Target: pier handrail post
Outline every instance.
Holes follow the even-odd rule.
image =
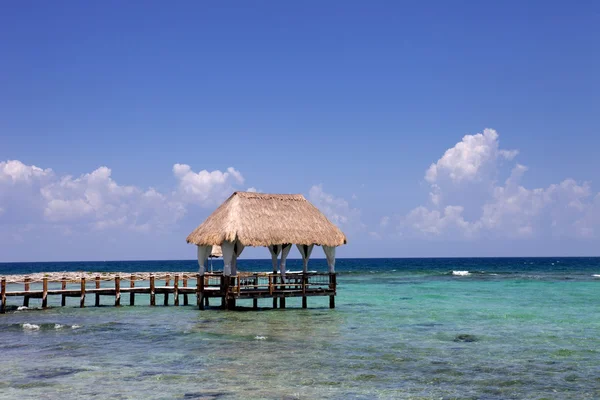
[[[27,275],[24,279],[24,288],[27,293],[30,289],[30,284],[31,278],[28,276]],[[29,295],[26,294],[24,297],[23,302],[23,306],[28,307],[29,307]]]
[[[197,303],[198,307],[201,311],[205,309],[204,296],[204,276],[199,273],[197,275],[197,287],[196,291],[197,297]]]
[[[64,275],[61,280],[61,289],[66,291],[67,279]],[[61,296],[61,305],[62,307],[66,306],[66,295],[63,293]]]
[[[116,275],[114,279],[115,289],[115,305],[116,307],[120,306],[120,300],[121,296],[120,289],[120,276],[118,275]]]
[[[85,293],[86,279],[83,275],[81,278],[81,293],[80,304],[80,308],[84,308],[85,306]]]
[[[95,298],[95,306],[98,307],[100,306],[100,294],[97,292],[96,291]],[[101,279],[99,275],[96,275],[95,280],[95,287],[96,289],[100,289],[100,279]]]
[[[48,283],[48,279],[49,278],[45,277],[43,279],[43,283],[42,304],[42,308],[47,308]]]
[[[151,306],[155,306],[155,276],[152,274],[151,273],[149,280],[150,278],[150,304]]]
[[[176,274],[174,278],[174,304],[175,306],[179,306],[179,294],[178,290],[179,280],[179,274]]]
[[[0,313],[4,314],[6,311],[6,279],[3,277],[0,282],[0,298],[1,302],[0,309]]]
[[[188,304],[188,296],[187,291],[185,294],[184,292],[183,300],[184,306],[187,306]],[[182,279],[183,283],[183,287],[186,288],[187,288],[187,277],[184,273]]]
[[[165,288],[164,297],[164,306],[168,306],[168,305],[169,296],[168,289]],[[165,287],[169,286],[170,282],[170,276],[168,273],[165,278]]]
[[[135,302],[135,293],[131,289],[130,294],[130,306],[134,306]],[[131,274],[130,281],[130,288],[133,289],[135,286],[135,275],[133,274]]]

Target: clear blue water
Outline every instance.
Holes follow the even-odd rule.
[[[600,277],[600,258],[537,258],[457,259],[343,259],[337,261],[338,281],[337,309],[329,310],[327,298],[309,298],[309,310],[301,310],[299,299],[288,299],[286,310],[269,310],[270,299],[260,301],[261,310],[226,311],[211,309],[202,312],[193,307],[149,307],[142,295],[134,306],[77,309],[78,299],[69,299],[68,307],[53,307],[47,310],[11,311],[0,318],[0,398],[95,398],[315,399],[382,398],[433,399],[600,399]],[[141,262],[0,264],[0,275],[46,271],[195,271],[197,264],[192,261],[145,261]],[[271,261],[240,260],[240,270],[269,270]],[[311,260],[310,269],[325,270],[324,260]],[[300,270],[299,260],[291,260],[287,267]],[[451,271],[471,271],[469,276],[454,276]],[[40,330],[27,329],[25,324],[36,324]],[[40,300],[31,300],[31,307],[40,306]],[[9,304],[18,305],[16,298],[9,298]]]

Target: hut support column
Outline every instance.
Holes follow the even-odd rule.
[[[121,293],[120,290],[120,276],[116,275],[115,278],[114,285],[115,283],[115,306],[120,306]]]
[[[204,277],[202,274],[198,274],[197,277],[197,305],[200,310],[204,310],[205,309],[204,300],[203,302],[204,292]]]
[[[61,288],[62,290],[66,290],[67,278],[65,277],[63,277],[61,281]],[[67,295],[63,294],[61,296],[61,305],[63,308],[66,304],[66,296]]]
[[[156,305],[155,290],[155,276],[153,275],[151,275],[149,279],[150,279],[150,304],[151,306],[155,306]]]
[[[182,278],[182,283],[184,288],[187,288],[187,276],[184,274]],[[188,295],[186,292],[183,296],[183,302],[184,306],[187,306],[188,304]]]
[[[86,282],[86,278],[82,276],[81,279],[81,291],[80,304],[80,308],[84,308],[85,306],[85,292]]]
[[[164,297],[164,306],[168,306],[169,295],[167,290],[165,290]],[[170,282],[170,276],[171,275],[167,274],[165,280],[165,287],[169,286]]]
[[[330,290],[333,290],[333,295],[330,295],[330,308],[335,308],[335,298],[336,286],[335,263],[335,259],[336,247],[328,246],[323,246],[324,253],[325,253],[328,265],[330,276],[330,284],[329,286]]]

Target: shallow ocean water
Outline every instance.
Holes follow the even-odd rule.
[[[192,306],[148,307],[148,299],[138,295],[135,306],[77,308],[78,299],[68,299],[68,307],[10,312],[0,316],[0,398],[42,399],[47,398],[224,399],[348,399],[396,398],[405,399],[600,399],[600,279],[592,277],[600,272],[600,258],[562,259],[525,259],[339,260],[337,309],[329,310],[327,297],[309,298],[309,310],[300,309],[300,299],[287,299],[287,310],[269,310],[270,299],[260,301],[261,310],[224,311],[216,309],[201,311]],[[166,262],[51,264],[0,264],[0,274],[53,270],[194,270],[194,262]],[[251,270],[269,266],[268,262],[243,260],[239,267]],[[310,268],[323,269],[323,260],[313,260]],[[470,271],[469,275],[453,275],[451,271]],[[9,298],[9,305],[17,305],[17,299]],[[31,300],[31,306],[39,306],[39,300]]]

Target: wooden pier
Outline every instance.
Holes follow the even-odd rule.
[[[314,296],[329,296],[329,307],[334,309],[337,281],[336,273],[287,273],[284,278],[278,273],[240,273],[235,276],[225,276],[221,273],[206,273],[202,275],[195,273],[88,273],[79,272],[24,275],[14,275],[0,278],[0,313],[6,313],[7,297],[23,297],[23,306],[29,307],[30,299],[41,299],[41,308],[48,308],[48,296],[60,296],[61,306],[65,306],[67,297],[79,298],[79,307],[86,307],[86,296],[94,296],[94,306],[101,306],[101,296],[108,296],[114,299],[114,306],[122,306],[122,294],[129,294],[129,305],[135,305],[135,294],[149,294],[150,306],[156,306],[156,295],[162,295],[164,306],[169,305],[169,297],[173,296],[173,305],[189,305],[189,296],[196,296],[196,306],[201,310],[210,305],[211,298],[220,300],[220,307],[224,309],[234,309],[238,300],[252,300],[252,307],[258,310],[258,299],[273,298],[273,308],[277,308],[279,299],[279,308],[286,308],[286,297],[302,297],[302,308],[307,308],[307,298]],[[23,290],[6,290],[17,288],[22,285]]]

